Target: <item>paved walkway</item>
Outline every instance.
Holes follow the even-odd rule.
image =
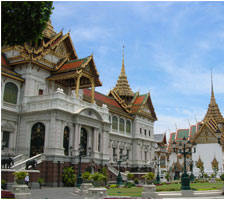
[[[72,192],[74,191],[74,187],[42,187],[42,189],[31,189],[30,191],[31,195],[31,199],[78,199],[82,198]]]
[[[81,199],[82,197],[77,195],[73,193],[74,189],[74,187],[44,187],[41,189],[31,189],[30,191],[31,195],[31,199]],[[176,198],[183,199],[224,199],[224,196],[220,195],[222,194],[215,191],[217,190],[213,190],[209,191],[196,191],[193,193],[204,193],[204,197],[202,196],[193,197],[185,198],[181,196],[178,195]],[[167,200],[168,196],[166,194],[165,196],[162,194],[170,193],[172,196],[172,194],[176,194],[179,192],[159,192],[163,195],[162,196],[158,198],[166,198]],[[113,197],[108,197],[108,199],[113,199]],[[118,197],[114,197],[114,198],[119,199],[120,197],[116,196]],[[174,200],[175,197],[173,197]],[[130,197],[125,197],[128,198]]]

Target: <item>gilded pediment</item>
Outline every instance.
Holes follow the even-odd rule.
[[[198,136],[195,140],[195,141],[197,144],[212,143],[217,143],[217,139],[214,134],[214,132],[213,134],[209,128],[205,126],[198,135]]]

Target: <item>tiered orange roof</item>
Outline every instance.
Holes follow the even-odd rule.
[[[23,82],[24,80],[21,76],[21,75],[14,71],[14,70],[10,65],[9,67],[9,63],[5,55],[4,54],[3,52],[1,55],[1,73],[2,75],[16,80],[21,81]]]

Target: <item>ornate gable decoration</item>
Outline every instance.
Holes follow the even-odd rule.
[[[214,168],[218,169],[218,162],[215,157],[214,155],[214,158],[212,162],[211,162],[213,170]]]
[[[201,159],[199,155],[199,158],[196,164],[197,168],[202,168],[204,164]]]
[[[216,136],[210,128],[204,123],[204,124],[198,133],[195,135],[194,140],[197,144],[202,144],[213,143],[217,143],[218,141]]]
[[[76,59],[78,58],[72,43],[69,32],[64,35],[60,31],[57,35],[52,27],[51,22],[48,22],[47,26],[43,33],[45,39],[44,39],[37,44],[35,46],[29,43],[25,43],[24,45],[20,45],[16,46],[2,48],[2,52],[6,54],[8,60],[10,65],[15,65],[30,62],[30,61],[38,65],[51,71],[57,70],[60,66],[68,60]]]

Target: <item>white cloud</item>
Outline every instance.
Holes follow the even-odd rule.
[[[110,37],[111,35],[111,30],[101,27],[96,27],[98,26],[92,27],[89,26],[85,27],[73,27],[71,31],[71,35],[74,39],[76,42],[91,41],[95,41],[104,40]]]

